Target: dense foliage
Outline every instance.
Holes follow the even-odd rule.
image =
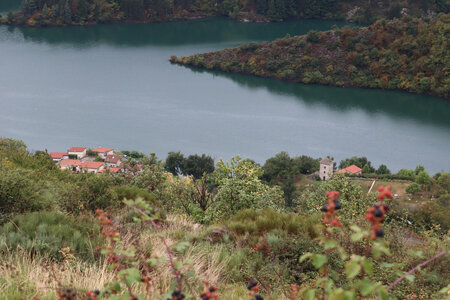
[[[20,10],[15,14],[9,13],[3,22],[33,26],[62,25],[77,25],[124,21],[166,21],[209,16],[229,16],[233,18],[243,20],[270,21],[294,18],[314,18],[346,20],[368,23],[387,16],[391,18],[398,17],[405,14],[416,16],[432,15],[441,12],[449,12],[449,4],[444,0],[410,0],[406,1],[396,0],[369,1],[347,0],[343,1],[331,0],[184,0],[23,0]]]
[[[172,57],[171,62],[211,70],[219,70],[229,72],[242,73],[294,82],[323,84],[332,85],[404,90],[412,92],[434,95],[450,99],[450,68],[450,56],[448,50],[448,42],[450,38],[450,15],[446,14],[432,20],[414,19],[407,17],[390,21],[378,21],[368,27],[358,28],[343,27],[324,32],[310,31],[306,36],[287,37],[260,44],[254,43],[234,48],[186,57]]]
[[[439,173],[430,178],[422,166],[400,172],[413,178],[405,183],[414,186],[411,197],[420,201],[416,204],[393,200],[388,201],[391,208],[384,225],[384,246],[367,245],[361,239],[370,228],[364,220],[364,213],[378,201],[375,193],[368,193],[357,179],[340,174],[325,182],[307,178],[317,168],[318,160],[305,156],[292,157],[283,152],[267,160],[262,167],[250,160],[237,156],[227,162],[220,159],[211,172],[203,172],[200,178],[173,174],[165,170],[179,155],[169,156],[164,163],[153,154],[138,156],[143,171],[114,174],[76,174],[59,170],[45,152],[30,153],[22,142],[1,138],[0,143],[0,210],[2,214],[0,229],[0,289],[7,299],[31,299],[35,296],[55,300],[55,290],[77,292],[77,299],[100,292],[98,299],[129,299],[129,295],[148,295],[148,299],[166,299],[181,286],[189,299],[201,293],[206,279],[223,300],[249,297],[245,286],[252,280],[257,280],[260,294],[276,299],[312,299],[309,295],[319,296],[324,278],[323,266],[327,265],[327,299],[333,299],[332,294],[354,294],[358,292],[368,295],[383,294],[387,285],[421,262],[442,252],[448,242],[445,238],[450,227],[448,214],[450,179],[449,173]],[[447,257],[441,257],[389,291],[390,296],[404,299],[421,294],[424,299],[439,298],[447,283],[450,268]],[[343,226],[339,231],[325,235],[319,224],[330,190],[339,190],[339,219]],[[363,254],[374,250],[390,249],[391,255],[384,264],[374,256]],[[284,181],[290,178],[295,182],[291,204],[286,201]],[[356,274],[370,265],[367,277],[349,276],[350,268]],[[192,168],[203,170],[204,160],[194,158]],[[95,225],[94,210],[101,227]],[[339,251],[326,251],[339,246]],[[372,165],[368,159],[362,159],[364,163]]]

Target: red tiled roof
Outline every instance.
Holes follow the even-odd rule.
[[[113,149],[112,148],[98,147],[100,148],[92,149],[92,151],[96,152],[103,153],[111,151],[113,151]]]
[[[347,173],[356,174],[362,171],[362,169],[354,165],[352,165],[348,167],[340,170],[335,173]]]
[[[64,156],[66,156],[69,154],[66,152],[50,152],[49,154],[51,158],[56,159],[60,159]]]
[[[79,160],[68,159],[64,159],[59,162],[59,164],[62,166],[78,166],[83,164],[83,162]]]
[[[97,172],[102,173],[110,172],[113,173],[118,173],[120,169],[121,168],[106,168],[108,169],[103,169]]]
[[[120,157],[117,155],[107,155],[105,159],[105,162],[112,163],[117,163],[119,161]]]
[[[82,152],[87,149],[86,148],[86,147],[72,147],[67,151],[70,152]]]
[[[105,163],[101,162],[86,161],[82,163],[82,168],[95,169],[97,169],[101,167],[101,166]]]

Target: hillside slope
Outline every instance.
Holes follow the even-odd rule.
[[[310,31],[307,35],[281,38],[271,42],[249,44],[235,48],[184,57],[171,56],[171,62],[184,65],[228,72],[248,74],[293,82],[323,84],[347,87],[361,87],[403,90],[413,92],[433,95],[450,99],[450,53],[449,49],[450,31],[450,14],[446,14],[428,21],[406,17],[389,21],[378,21],[369,27],[357,28],[346,27],[323,32]]]
[[[4,18],[0,19],[1,23],[32,26],[55,26],[78,25],[117,22],[162,22],[212,16],[229,16],[234,19],[245,21],[277,21],[295,18],[313,18],[343,20],[361,23],[371,23],[380,18],[392,18],[406,15],[418,17],[427,16],[432,16],[438,13],[449,13],[449,2],[445,0],[387,0],[375,1],[353,0],[223,0],[22,0],[22,5],[16,13],[11,12]]]

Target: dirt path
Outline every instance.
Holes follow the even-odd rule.
[[[372,184],[369,189],[368,194],[370,193],[372,189],[375,184],[376,180],[373,180]]]

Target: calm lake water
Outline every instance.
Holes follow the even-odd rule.
[[[223,18],[160,24],[124,24],[66,28],[22,28],[0,27],[0,135],[23,140],[32,149],[47,149],[51,151],[64,151],[71,146],[108,146],[118,149],[133,149],[156,153],[164,159],[168,151],[181,151],[185,153],[207,153],[218,159],[222,157],[228,159],[237,154],[262,162],[283,149],[292,155],[331,156],[338,160],[355,155],[366,156],[377,166],[383,162],[394,171],[422,164],[431,172],[450,171],[450,101],[400,92],[358,89],[345,89],[314,85],[293,84],[248,76],[196,70],[169,64],[170,55],[187,55],[235,46],[252,41],[270,40],[288,34],[303,34],[311,29],[322,30],[330,28],[335,22],[308,20],[266,24],[243,24]]]

